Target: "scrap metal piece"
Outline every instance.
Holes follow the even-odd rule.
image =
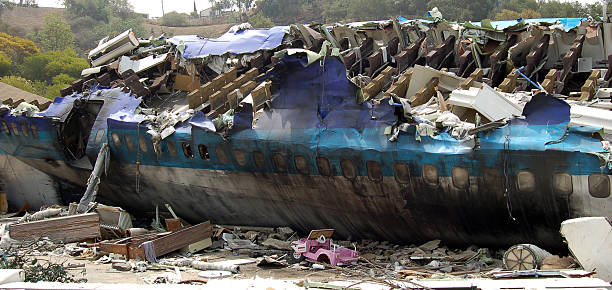
[[[612,222],[609,218],[603,217],[583,217],[567,220],[562,222],[560,231],[567,242],[568,248],[572,254],[586,271],[595,271],[598,277],[606,281],[612,281],[612,266],[609,261],[612,261]]]

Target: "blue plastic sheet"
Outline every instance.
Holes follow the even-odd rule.
[[[199,111],[197,111],[191,118],[189,121],[189,124],[195,127],[210,131],[211,132],[217,132],[213,123],[203,112]]]
[[[185,49],[183,57],[187,59],[202,58],[213,55],[223,55],[227,53],[237,54],[252,53],[261,50],[269,50],[278,47],[282,42],[286,31],[285,27],[275,27],[265,30],[242,30],[235,33],[228,32],[216,39],[208,38],[202,38],[195,35],[189,35],[175,36],[167,41],[175,45],[179,45],[181,41],[185,44]]]
[[[386,100],[377,106],[367,102],[357,103],[357,87],[347,79],[345,66],[337,57],[326,57],[307,66],[308,60],[305,54],[298,53],[293,55],[287,55],[275,66],[275,70],[272,74],[279,82],[279,90],[272,96],[271,110],[266,110],[257,116],[255,129],[283,129],[330,128],[353,128],[361,131],[365,128],[386,127],[395,123],[397,118],[394,114],[395,108]]]
[[[570,105],[566,102],[551,95],[545,93],[541,93],[532,97],[531,101],[525,104],[522,114],[525,118],[526,122],[531,125],[542,125],[566,123],[570,121]]]

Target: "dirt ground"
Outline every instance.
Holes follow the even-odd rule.
[[[157,276],[166,272],[174,272],[171,267],[155,267],[155,270],[150,269],[145,272],[120,271],[113,269],[111,263],[104,264],[95,262],[88,259],[63,255],[50,254],[50,255],[36,257],[41,261],[49,261],[53,263],[61,263],[68,268],[68,272],[72,274],[76,280],[83,278],[87,279],[87,283],[115,283],[148,284],[145,280],[152,280]],[[343,280],[347,278],[347,275],[335,269],[315,270],[311,268],[305,269],[296,269],[288,267],[273,268],[267,267],[259,267],[254,263],[240,265],[240,272],[224,279],[253,279],[257,277],[262,278],[272,278],[282,280],[299,280],[306,279],[317,282],[325,282],[333,280]],[[210,253],[201,254],[200,258],[205,258],[210,262],[216,262],[225,260],[242,259],[250,259],[248,256],[236,255],[227,250],[221,250]],[[183,267],[180,267],[182,280],[204,280],[197,275],[201,270]],[[84,263],[84,267],[69,268],[73,265],[78,265]]]

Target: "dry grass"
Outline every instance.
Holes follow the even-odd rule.
[[[60,14],[65,21],[68,21],[68,16],[64,8],[47,8],[13,7],[15,8],[5,10],[0,17],[1,20],[18,30],[27,33],[38,30],[43,27],[46,14],[55,13]]]
[[[42,8],[20,7],[15,7],[12,9],[7,9],[0,17],[0,19],[25,35],[30,32],[40,29],[44,23],[45,16],[50,13],[58,13],[63,17],[65,21],[70,22],[67,13],[64,8]],[[164,32],[168,35],[187,35],[192,34],[207,37],[218,37],[227,31],[233,24],[220,24],[200,26],[172,27],[163,26],[152,23],[145,23],[146,32],[154,31],[154,35],[158,35]]]
[[[163,26],[152,24],[147,23],[145,25],[147,33],[153,29],[154,33],[153,35],[160,35],[162,31],[166,33],[167,36],[174,35],[196,35],[206,37],[210,37],[215,38],[220,36],[226,32],[233,24],[222,24],[203,26],[172,27]]]

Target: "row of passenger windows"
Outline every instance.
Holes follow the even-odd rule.
[[[37,127],[34,125],[21,124],[19,125],[16,123],[11,122],[9,128],[9,123],[8,123],[4,121],[1,122],[2,130],[6,135],[13,135],[18,136],[22,135],[26,137],[32,136],[32,137],[36,139],[38,138],[38,134]]]
[[[589,192],[593,197],[605,198],[610,196],[610,180],[607,174],[591,174],[588,178]],[[527,193],[537,191],[535,174],[525,170],[520,170],[517,175],[517,186],[519,191]],[[552,177],[553,187],[556,192],[563,194],[571,194],[573,190],[572,177],[567,173],[557,173]],[[469,188],[469,171],[463,167],[452,167],[451,172],[452,183],[457,189],[464,190]],[[498,169],[486,169],[483,178],[486,186],[498,189],[503,189],[503,179]],[[394,177],[398,183],[405,184],[410,183],[410,167],[405,163],[398,162],[393,164],[393,171]],[[421,167],[423,180],[430,185],[437,186],[439,182],[438,168],[430,164],[426,164]],[[378,161],[366,161],[366,169],[368,178],[374,182],[380,182],[383,178],[382,167]],[[339,162],[343,177],[351,180],[357,177],[358,173],[353,161],[349,159],[344,159]],[[272,165],[277,172],[284,173],[288,171],[287,157],[280,153],[272,153]],[[328,159],[324,157],[316,157],[316,166],[319,174],[323,176],[331,176],[335,174]],[[302,155],[295,155],[293,159],[296,170],[300,173],[306,175],[311,173],[308,159]],[[259,151],[253,151],[252,156],[255,166],[260,169],[266,169],[266,160],[264,154]],[[247,153],[237,149],[233,151],[236,162],[239,166],[246,166],[248,162]],[[225,148],[216,145],[215,152],[218,162],[225,165],[229,162]],[[188,158],[195,158],[191,143],[182,141],[181,145],[184,156]],[[210,156],[207,147],[200,143],[197,147],[199,157],[203,160],[209,160]],[[177,157],[177,151],[176,144],[169,139],[166,143],[169,154],[173,157]],[[123,136],[127,147],[131,152],[135,149],[132,138],[127,135]],[[143,152],[147,152],[146,137],[139,136],[139,149]],[[122,143],[118,134],[112,133],[113,143],[120,148]]]

